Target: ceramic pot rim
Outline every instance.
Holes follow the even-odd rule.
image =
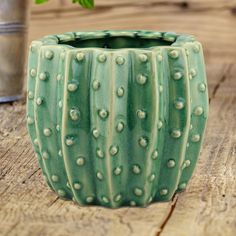
[[[42,44],[46,46],[53,45],[58,45],[69,48],[74,49],[78,49],[77,47],[71,46],[66,43],[77,40],[85,41],[91,39],[97,39],[117,37],[123,37],[141,39],[156,39],[171,43],[169,46],[155,46],[143,48],[141,49],[150,49],[164,47],[170,48],[175,47],[182,46],[186,43],[196,42],[195,38],[191,35],[179,34],[172,32],[147,31],[145,30],[127,30],[123,31],[119,30],[104,30],[102,31],[93,31],[69,32],[62,34],[48,35],[43,38],[39,40]],[[110,49],[98,47],[100,49],[112,50],[116,51],[118,50],[127,49],[126,47],[117,49],[109,48]],[[88,48],[93,48],[92,46]],[[137,49],[139,48],[134,48]]]

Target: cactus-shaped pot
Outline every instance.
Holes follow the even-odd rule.
[[[176,191],[181,191],[185,188],[193,172],[202,144],[208,111],[208,97],[203,55],[201,44],[191,36],[172,33],[145,31],[98,31],[94,32],[77,32],[47,36],[41,40],[33,41],[30,48],[28,70],[28,88],[27,119],[29,133],[43,174],[49,186],[61,197],[72,199],[81,205],[101,205],[107,207],[116,208],[122,206],[145,206],[152,202],[170,200]]]

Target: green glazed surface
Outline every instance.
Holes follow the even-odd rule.
[[[184,190],[193,172],[202,144],[208,112],[208,101],[207,86],[202,48],[200,43],[191,36],[172,33],[145,31],[98,31],[94,32],[78,32],[47,36],[40,40],[32,42],[29,53],[27,119],[29,133],[43,174],[48,184],[60,197],[72,199],[81,205],[101,205],[106,207],[115,208],[123,206],[146,206],[152,202],[170,200],[176,191]]]

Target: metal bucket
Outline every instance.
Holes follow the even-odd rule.
[[[27,41],[27,25],[29,9],[29,0],[0,0],[0,103],[14,101],[20,99],[22,96],[22,91],[24,82],[25,60]]]

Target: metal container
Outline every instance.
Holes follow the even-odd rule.
[[[29,0],[0,0],[0,102],[8,102],[17,100],[22,97],[22,92],[24,77],[25,60],[27,40],[27,25],[29,9]]]

